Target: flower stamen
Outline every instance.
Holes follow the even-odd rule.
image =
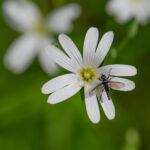
[[[96,77],[96,73],[94,69],[90,66],[86,66],[78,70],[79,76],[80,74],[80,79],[85,82],[92,82],[95,77]]]

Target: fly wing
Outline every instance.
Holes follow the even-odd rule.
[[[125,84],[121,82],[109,81],[108,84],[109,87],[115,90],[118,90],[125,87]]]
[[[89,96],[93,96],[95,93],[96,95],[98,91],[102,89],[103,89],[103,84],[100,84],[96,86],[96,87],[89,91]]]
[[[97,93],[96,93],[99,100],[103,100],[101,98],[104,90],[104,86],[99,87],[97,89]]]

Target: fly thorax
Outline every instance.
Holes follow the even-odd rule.
[[[103,83],[106,84],[109,82],[106,80],[104,80]]]

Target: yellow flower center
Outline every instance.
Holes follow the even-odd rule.
[[[86,66],[78,70],[79,76],[80,74],[80,79],[85,82],[92,82],[93,80],[96,76],[95,70],[90,66]]]
[[[39,22],[41,23],[37,24],[36,28],[35,26],[34,32],[41,35],[49,33],[48,32],[48,30],[46,26],[43,22]]]

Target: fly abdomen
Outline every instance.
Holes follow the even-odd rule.
[[[109,87],[107,83],[105,83],[103,84],[108,98],[108,100],[110,100],[110,96]]]

